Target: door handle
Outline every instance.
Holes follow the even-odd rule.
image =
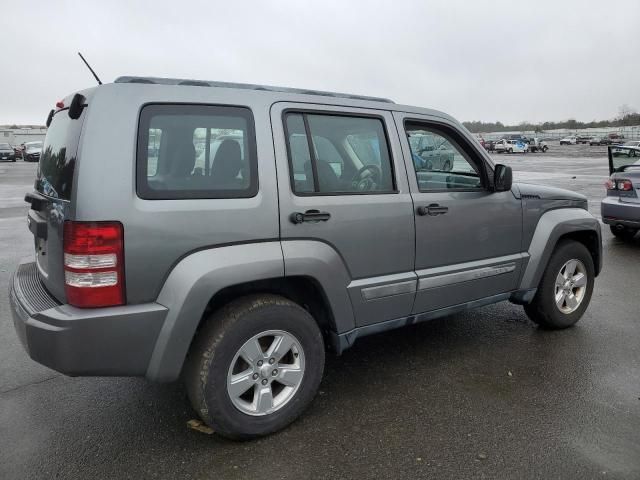
[[[328,221],[330,218],[330,213],[326,212],[321,212],[318,210],[308,210],[304,213],[298,212],[293,212],[290,216],[291,223],[298,224],[306,222],[316,223],[322,221]]]
[[[425,207],[423,206],[418,207],[417,213],[422,216],[428,215],[432,216],[443,215],[448,212],[448,207],[437,205],[439,204],[431,204]]]

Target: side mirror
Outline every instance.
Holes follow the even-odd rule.
[[[495,165],[494,178],[494,191],[499,192],[508,191],[511,189],[513,176],[511,167],[500,164]]]

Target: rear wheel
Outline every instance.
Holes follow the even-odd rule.
[[[530,319],[542,327],[553,329],[562,329],[574,325],[582,316],[588,306],[593,290],[595,275],[594,263],[590,253],[584,245],[576,241],[568,240],[559,243],[552,255],[546,268],[533,301],[524,307],[526,313]]]
[[[545,153],[548,149],[548,147],[547,146],[543,146],[542,148],[542,152]]]
[[[300,306],[280,296],[265,294],[244,297],[236,300],[212,314],[192,345],[185,367],[185,380],[191,403],[202,419],[219,434],[234,439],[248,439],[270,434],[285,427],[296,419],[313,399],[321,381],[324,365],[324,344],[320,329],[311,315]]]
[[[618,238],[627,241],[632,240],[635,236],[639,229],[636,229],[625,227],[620,228],[616,226],[610,226],[611,233]]]

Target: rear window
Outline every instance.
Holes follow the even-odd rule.
[[[71,198],[74,171],[77,160],[76,156],[84,115],[75,120],[68,117],[68,109],[57,111],[47,131],[39,164],[36,181],[36,190],[50,197],[66,200]],[[41,147],[37,144],[26,144],[27,149]]]
[[[138,141],[137,164],[137,191],[140,198],[149,199],[224,198],[241,198],[255,196],[258,188],[256,143],[253,117],[249,108],[211,105],[163,105],[146,105],[141,112]]]

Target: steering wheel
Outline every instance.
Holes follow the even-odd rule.
[[[381,183],[382,173],[381,168],[374,164],[370,164],[362,167],[354,176],[352,180],[352,185],[356,191],[368,191],[372,190]],[[372,172],[368,175],[363,175],[367,172]]]

